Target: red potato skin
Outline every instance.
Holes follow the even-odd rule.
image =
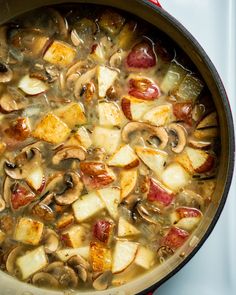
[[[35,196],[33,192],[30,191],[25,187],[17,183],[12,192],[11,199],[11,203],[12,207],[14,210],[18,210],[19,208],[27,205],[30,203],[31,203]]]
[[[199,167],[196,170],[195,168],[195,172],[199,173],[203,173],[208,172],[214,167],[215,162],[215,158],[211,155],[210,154],[204,164]]]
[[[124,97],[121,101],[121,107],[124,114],[127,119],[132,120],[131,105],[131,103],[129,99],[125,98]]]
[[[179,120],[183,121],[190,126],[192,126],[192,112],[193,108],[192,103],[188,103],[183,102],[185,103],[177,103],[173,104],[173,112],[176,118]]]
[[[131,51],[127,57],[126,63],[128,67],[140,69],[140,68],[147,69],[156,65],[156,56],[151,45],[148,43],[143,41],[135,45],[131,50]]]
[[[200,217],[202,215],[200,211],[198,209],[194,208],[182,207],[180,207],[175,210],[179,217],[179,219],[193,217]]]
[[[131,79],[129,82],[129,88],[130,86],[129,94],[137,98],[147,100],[154,100],[158,98],[160,94],[160,91],[157,85],[153,83],[149,80],[144,78],[139,78],[141,79]]]
[[[114,180],[112,176],[110,175],[106,169],[106,165],[104,163],[96,162],[82,162],[80,163],[80,167],[82,174],[82,180],[84,184],[87,188],[94,189],[99,189],[113,182]]]
[[[174,227],[171,227],[167,234],[163,238],[161,242],[161,245],[170,247],[172,249],[176,249],[182,246],[189,236],[189,233],[186,231],[179,228],[172,226]]]
[[[109,240],[111,233],[112,229],[112,225],[109,221],[105,220],[99,220],[94,224],[93,231],[93,236],[100,241],[107,244]]]
[[[152,202],[154,202],[156,201],[160,203],[165,206],[169,206],[172,201],[174,197],[174,194],[171,194],[166,191],[158,185],[158,184],[155,180],[151,178],[149,181],[149,190],[147,195],[147,199]]]

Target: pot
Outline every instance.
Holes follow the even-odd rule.
[[[184,266],[196,253],[205,241],[213,229],[225,204],[232,177],[234,164],[234,130],[232,117],[226,92],[218,74],[214,66],[202,48],[194,38],[179,22],[158,6],[154,4],[159,2],[154,0],[121,0],[117,1],[111,0],[74,0],[70,1],[62,0],[24,0],[20,1],[10,0],[1,0],[0,23],[3,23],[18,15],[44,5],[49,5],[70,2],[74,2],[78,3],[87,2],[95,4],[108,5],[130,12],[152,24],[165,33],[180,46],[184,52],[188,55],[202,76],[212,95],[219,116],[221,143],[221,148],[220,164],[216,188],[212,201],[200,225],[194,232],[187,243],[172,257],[168,261],[168,268],[164,263],[144,275],[130,282],[123,286],[116,287],[105,291],[96,291],[96,294],[108,294],[114,295],[123,294],[145,294],[154,290]],[[0,271],[1,289],[1,294],[7,295],[41,295],[43,290],[33,286],[19,281]],[[48,295],[71,294],[75,293],[48,290],[44,290],[43,294]],[[90,291],[83,294],[95,294],[95,292]],[[180,254],[184,252],[184,258]]]

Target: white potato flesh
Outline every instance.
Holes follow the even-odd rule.
[[[91,192],[88,194],[84,195],[80,197],[80,199],[73,203],[72,207],[74,212],[75,217],[78,222],[81,222],[87,219],[88,219],[94,215],[98,212],[105,208],[105,205],[100,198],[96,192]]]
[[[115,246],[113,257],[112,268],[112,273],[119,273],[123,271],[134,261],[138,248],[138,243],[127,241],[117,241],[116,245]]]
[[[144,114],[143,119],[144,121],[152,124],[158,126],[163,126],[171,122],[173,114],[171,105],[162,105],[151,109],[151,110]]]
[[[180,164],[176,163],[172,163],[165,169],[162,175],[162,180],[165,185],[169,188],[176,192],[183,188],[189,183],[190,179],[190,175]]]
[[[97,68],[98,86],[98,90],[99,96],[100,98],[104,98],[106,95],[107,90],[111,87],[118,76],[118,72],[110,69],[108,67],[104,66],[100,66]]]
[[[99,124],[103,126],[118,126],[120,125],[122,120],[121,113],[120,109],[119,109],[118,105],[112,102],[102,102],[98,104],[98,108]]]
[[[164,170],[164,168],[168,155],[166,152],[160,150],[144,147],[136,147],[135,150],[140,159],[152,170],[153,170],[156,175],[160,178]]]
[[[118,236],[120,237],[124,237],[136,235],[140,234],[140,231],[133,225],[122,217],[119,218],[118,227]]]
[[[120,202],[120,189],[116,187],[113,187],[109,188],[105,188],[97,191],[98,194],[102,201],[105,205],[109,213],[112,218],[117,219],[118,217],[118,206]]]
[[[110,155],[114,153],[119,147],[121,142],[121,131],[117,129],[112,129],[99,126],[95,126],[94,131],[93,129],[92,139],[94,146],[100,148],[104,148],[105,152]]]
[[[128,170],[123,170],[120,175],[121,196],[121,200],[122,199],[129,195],[133,190],[136,184],[138,175],[137,169],[130,169]]]
[[[149,249],[143,246],[139,246],[136,257],[134,262],[138,265],[145,269],[150,269],[153,265],[155,262],[155,253]]]
[[[128,145],[124,145],[117,151],[108,159],[107,164],[110,166],[114,166],[123,167],[127,166],[132,165],[137,162],[138,165],[138,158],[133,149]]]
[[[14,237],[15,240],[26,244],[34,245],[38,245],[41,239],[43,233],[44,225],[43,223],[32,219],[27,217],[23,217],[19,219],[15,228]]]
[[[82,256],[83,258],[88,259],[89,257],[89,253],[90,249],[89,246],[83,246],[85,247],[73,248],[69,248],[58,250],[55,253],[58,258],[62,261],[64,262],[66,261],[73,256],[78,255]]]
[[[24,280],[28,278],[33,274],[37,272],[46,266],[48,263],[47,257],[45,253],[44,248],[42,245],[34,250],[26,253],[26,254],[20,257],[16,260],[16,264],[19,268],[21,272],[22,278]]]

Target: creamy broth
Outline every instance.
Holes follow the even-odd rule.
[[[14,277],[37,286],[56,289],[89,289],[102,290],[123,284],[163,263],[183,245],[201,221],[214,193],[220,146],[217,114],[211,96],[200,75],[184,53],[161,32],[140,20],[110,8],[102,9],[88,5],[45,7],[24,15],[0,27],[0,162],[1,166],[0,227],[0,249],[1,269]]]

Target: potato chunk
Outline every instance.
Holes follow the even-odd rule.
[[[74,60],[77,54],[76,50],[71,46],[68,44],[64,42],[55,40],[52,44],[48,49],[44,55],[43,59],[48,62],[62,67],[70,65]]]
[[[79,222],[81,222],[91,217],[101,210],[105,208],[105,204],[100,199],[97,193],[95,192],[90,192],[90,193],[83,196],[73,204],[72,206],[76,220]]]
[[[51,143],[56,144],[60,143],[66,140],[66,139],[69,135],[71,130],[70,130],[68,126],[55,115],[51,113],[50,113],[43,117],[32,133],[32,136],[38,139],[46,141]]]
[[[104,246],[102,243],[98,242],[91,242],[90,247],[90,257],[92,264],[93,271],[98,272],[103,272],[111,269],[111,260],[112,262],[111,250]]]
[[[98,104],[98,109],[99,121],[100,125],[107,126],[118,126],[120,125],[122,120],[121,116],[121,112],[119,108],[115,103],[111,102],[103,102]]]
[[[24,255],[20,257],[16,260],[16,264],[19,268],[21,272],[22,276],[23,281],[24,280],[31,276],[31,275],[35,273],[46,266],[48,263],[47,257],[45,253],[44,248],[45,247],[41,246],[32,251],[28,252]]]
[[[77,248],[81,246],[84,242],[86,240],[87,232],[83,226],[79,225],[74,225],[76,226],[73,226],[67,230],[65,230],[62,234],[62,238],[66,245],[73,248]]]
[[[38,245],[39,242],[42,236],[44,226],[41,222],[31,219],[27,217],[22,217],[18,222],[15,229],[14,235],[14,239],[20,242],[27,244],[34,245]]]
[[[67,124],[68,127],[72,129],[75,125],[78,125],[85,124],[87,120],[86,119],[82,106],[78,103],[71,103],[67,105],[58,109],[54,112],[63,122]]]

